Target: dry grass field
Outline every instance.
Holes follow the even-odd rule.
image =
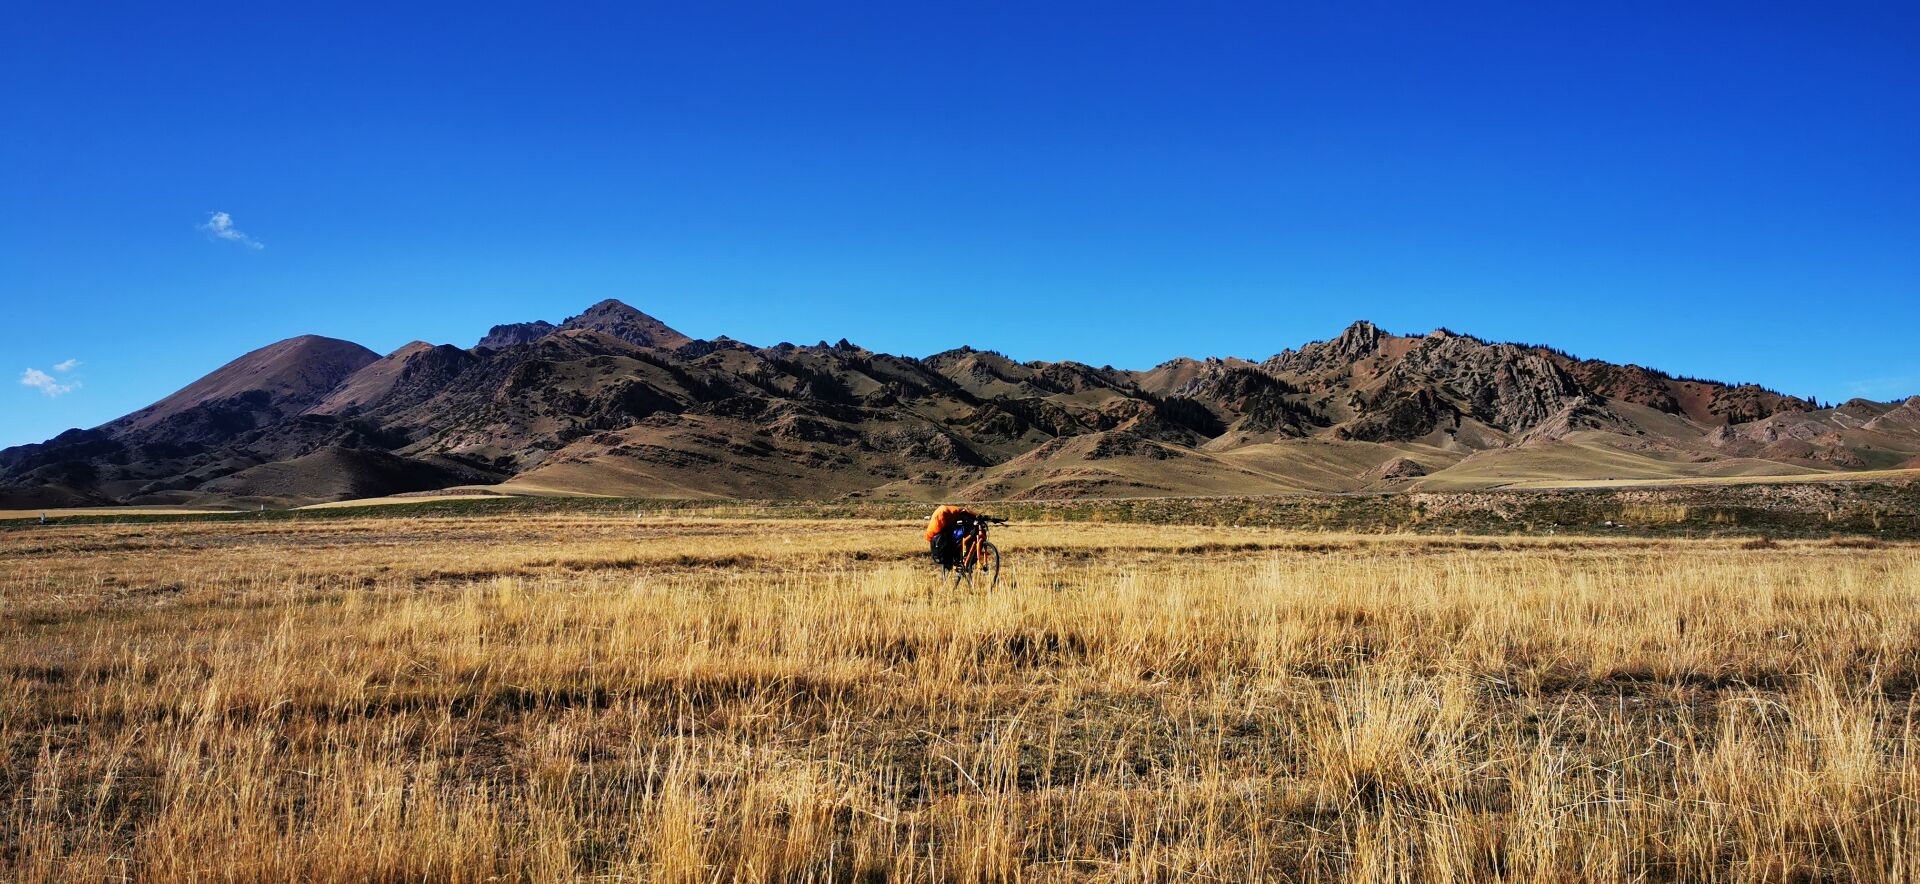
[[[1163,880],[1913,880],[1920,877],[1920,775],[1914,698],[1920,667],[1920,547],[1876,542],[1423,537],[1125,525],[1012,524],[996,536],[1010,564],[996,592],[943,590],[919,561],[918,525],[902,522],[556,515],[29,527],[0,533],[0,880],[460,881]]]

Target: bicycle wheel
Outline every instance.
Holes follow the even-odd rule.
[[[980,554],[974,569],[980,578],[987,581],[986,590],[996,589],[1001,565],[1001,557],[998,549],[993,543],[989,542],[983,544],[980,550]]]

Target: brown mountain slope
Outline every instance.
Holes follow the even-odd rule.
[[[245,405],[249,410],[297,413],[317,403],[349,376],[380,357],[359,344],[331,338],[307,335],[277,342],[244,355],[156,403],[105,425],[101,429],[117,433],[146,431],[197,407],[230,402]]]
[[[385,451],[329,446],[287,460],[261,464],[204,483],[196,492],[214,500],[222,498],[287,503],[376,497],[491,480],[491,475],[445,459],[410,459]]]
[[[390,354],[363,367],[336,385],[325,398],[308,409],[308,413],[325,415],[354,414],[368,408],[390,407],[394,402],[431,398],[478,357],[470,353],[447,345],[435,346],[422,341],[413,341]]]
[[[755,347],[731,339],[695,340],[624,304],[607,300],[564,322],[499,325],[474,349],[414,342],[381,359],[347,342],[303,337],[254,352],[143,411],[99,427],[0,452],[0,500],[169,503],[219,499],[298,501],[502,480],[509,489],[680,497],[1050,497],[1276,493],[1834,472],[1893,467],[1920,458],[1920,397],[1903,403],[1851,402],[1832,410],[1756,387],[1675,378],[1651,369],[1581,359],[1541,346],[1493,343],[1443,330],[1399,337],[1367,322],[1263,361],[1181,358],[1141,372],[1063,362],[1024,362],[968,347],[919,358],[876,353],[849,343]]]

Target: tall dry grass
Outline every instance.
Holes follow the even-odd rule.
[[[1372,537],[1137,526],[1013,526],[1002,534],[1011,584],[992,594],[942,591],[927,575],[907,524],[555,518],[51,528],[0,534],[0,744],[11,754],[0,787],[0,878],[11,880],[953,880],[1911,880],[1920,875],[1920,762],[1914,757],[1914,686],[1920,682],[1920,550],[1826,544]]]

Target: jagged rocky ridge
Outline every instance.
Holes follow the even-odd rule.
[[[1411,484],[1498,485],[1503,478],[1618,478],[1920,467],[1920,397],[1901,403],[1850,402],[1836,409],[1759,388],[1677,378],[1649,369],[1574,358],[1551,348],[1488,342],[1448,331],[1401,337],[1360,321],[1336,337],[1255,362],[1235,359],[1175,360],[1143,372],[1013,359],[968,347],[920,358],[875,353],[849,343],[756,347],[728,339],[696,340],[627,305],[609,299],[558,325],[541,321],[496,326],[472,348],[415,342],[382,357],[346,341],[307,336],[253,351],[158,403],[99,427],[0,452],[0,505],[313,501],[502,482],[525,489],[652,496],[811,497],[874,495],[923,498],[1256,493],[1406,487]]]

